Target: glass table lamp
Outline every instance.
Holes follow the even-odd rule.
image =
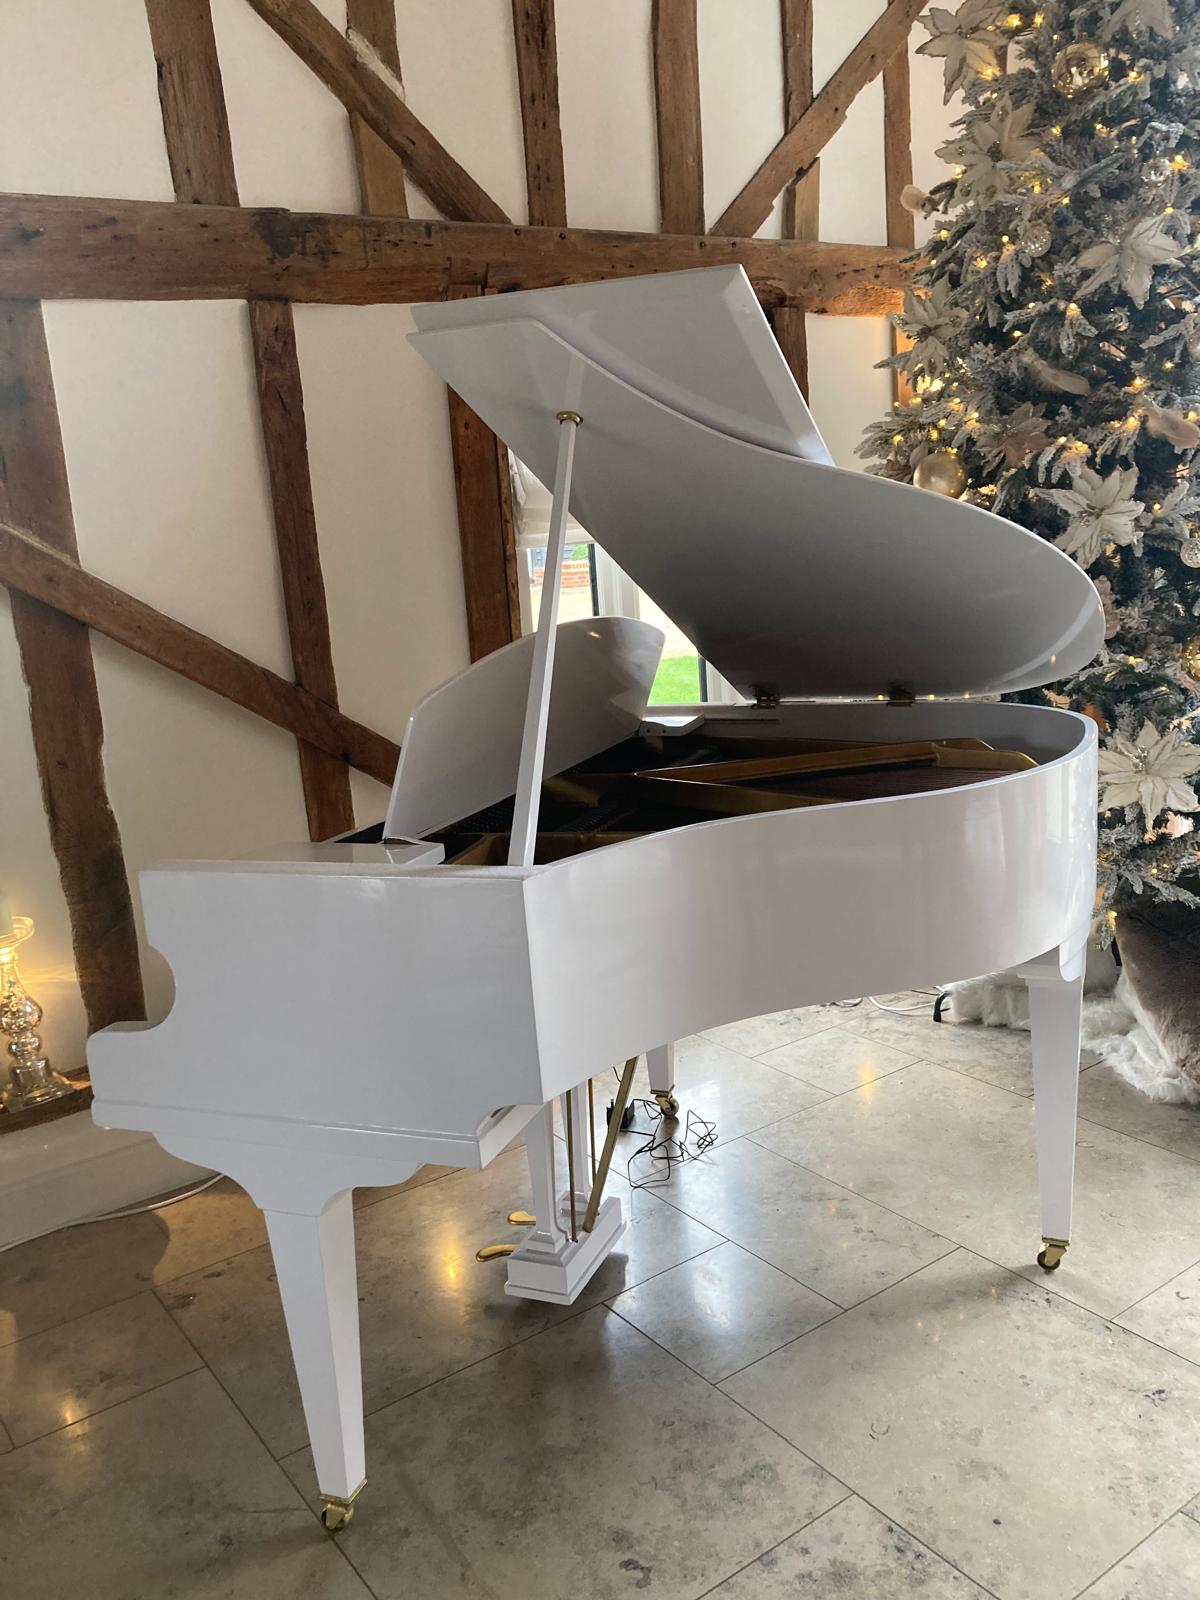
[[[42,1051],[42,1041],[36,1030],[42,1019],[42,1008],[25,990],[19,972],[17,951],[34,933],[32,918],[10,915],[6,899],[0,894],[0,1029],[8,1038],[8,1053],[11,1060],[10,1079],[1,1096],[6,1110],[16,1112],[75,1093],[77,1087],[53,1069]]]

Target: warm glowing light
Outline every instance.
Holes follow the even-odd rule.
[[[1170,165],[1174,171],[1182,171],[1187,170],[1190,164],[1187,157],[1181,153],[1177,153],[1172,157]]]
[[[1065,313],[1068,318],[1078,318],[1081,314],[1079,306],[1075,302],[1071,302],[1067,305]]]

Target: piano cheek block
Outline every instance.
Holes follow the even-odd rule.
[[[146,933],[175,976],[174,1004],[157,1026],[116,1024],[89,1041],[97,1122],[153,1132],[170,1152],[235,1177],[264,1211],[329,1532],[349,1521],[366,1475],[351,1188],[401,1182],[423,1161],[479,1169],[524,1134],[534,1219],[507,1260],[507,1294],[570,1304],[621,1236],[621,1201],[602,1192],[611,1145],[593,1154],[586,1082],[624,1060],[623,1095],[644,1052],[660,1105],[675,1107],[670,1042],[688,1033],[768,1011],[1016,967],[1029,979],[1043,1267],[1058,1268],[1070,1237],[1082,963],[1095,894],[1096,728],[1090,720],[1051,709],[979,701],[979,693],[1051,683],[1090,661],[1103,639],[1099,600],[1082,570],[1050,545],[979,508],[834,467],[740,267],[417,306],[414,345],[555,494],[539,628],[431,692],[410,717],[384,827],[323,844],[284,846],[243,861],[175,862],[140,874]],[[568,508],[738,691],[740,703],[647,710],[664,638],[656,627],[624,617],[556,625],[557,581]],[[566,1096],[560,1141],[549,1103]]]

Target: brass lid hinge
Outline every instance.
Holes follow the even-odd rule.
[[[777,709],[781,703],[778,693],[759,686],[754,686],[756,709],[767,710]]]
[[[887,699],[889,705],[900,706],[910,706],[915,704],[915,695],[911,687],[898,683],[889,684]]]

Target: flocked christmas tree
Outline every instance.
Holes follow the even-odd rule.
[[[967,0],[955,12],[931,8],[922,52],[944,58],[946,94],[966,99],[955,138],[939,151],[955,172],[928,195],[909,190],[905,201],[932,218],[933,232],[898,324],[915,342],[892,361],[909,378],[910,394],[868,432],[860,451],[878,472],[986,506],[1050,539],[1088,570],[1103,597],[1107,622],[1105,653],[1076,678],[1023,696],[1088,713],[1101,727],[1100,886],[1109,921],[1129,895],[1146,891],[1199,904],[1195,779],[1200,768],[1200,401],[1200,0],[1046,0],[1038,7]]]

